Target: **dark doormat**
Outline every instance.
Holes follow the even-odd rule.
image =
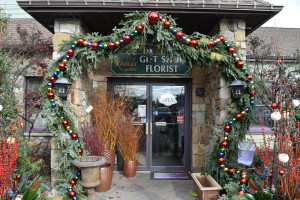
[[[150,175],[150,180],[190,180],[191,178],[191,177],[188,173],[180,172],[151,172]]]

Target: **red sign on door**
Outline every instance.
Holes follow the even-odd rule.
[[[182,116],[177,116],[177,122],[183,122],[184,117]]]

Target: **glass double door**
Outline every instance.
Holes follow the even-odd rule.
[[[186,146],[188,141],[186,135],[187,125],[186,121],[187,111],[186,112],[187,104],[187,85],[184,83],[152,83],[148,82],[136,83],[130,83],[114,82],[113,85],[114,94],[125,95],[127,99],[128,97],[130,110],[133,115],[133,123],[138,126],[143,126],[143,135],[138,154],[138,170],[157,171],[185,171],[188,169],[187,164],[187,156],[188,154]],[[122,165],[120,161],[118,161],[118,165]]]

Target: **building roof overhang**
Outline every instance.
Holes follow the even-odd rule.
[[[222,19],[245,19],[246,25],[246,34],[249,34],[282,10],[283,6],[277,6],[267,3],[240,3],[236,1],[224,3],[220,1],[217,3],[211,3],[203,1],[167,1],[151,0],[145,1],[141,0],[137,1],[129,0],[100,0],[98,1],[92,0],[35,0],[18,1],[19,6],[53,33],[54,31],[54,23],[55,19],[66,18],[72,19],[77,18],[81,19],[90,32],[98,32],[104,35],[110,34],[115,26],[124,18],[124,14],[136,11],[142,12],[149,11],[156,11],[169,14],[176,19],[178,26],[182,27],[185,33],[190,34],[196,31],[206,34],[212,34],[216,24]]]

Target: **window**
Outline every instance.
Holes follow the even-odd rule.
[[[40,114],[41,108],[42,100],[40,92],[40,87],[42,83],[43,78],[39,78],[35,77],[36,78],[27,78],[26,83],[26,92],[25,96],[26,108],[26,116],[30,121],[34,122],[34,126],[32,130],[33,131],[37,132],[41,132],[46,130],[46,119],[42,117],[41,112]],[[26,131],[29,131],[30,129],[31,124],[28,122],[26,122]]]

